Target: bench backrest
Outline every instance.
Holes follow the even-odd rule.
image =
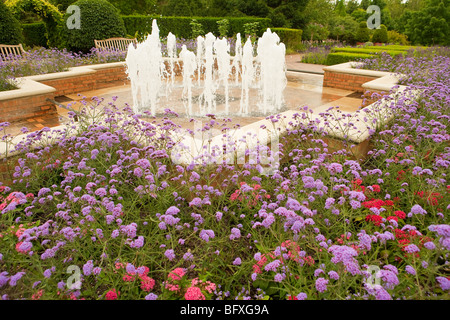
[[[95,44],[95,46],[99,51],[104,50],[112,50],[123,51],[127,51],[130,43],[138,44],[136,39],[118,38],[108,38],[110,39],[100,40],[94,40]]]
[[[0,61],[13,60],[18,60],[22,59],[22,55],[26,52],[23,48],[22,44],[16,45],[6,45],[0,44]]]

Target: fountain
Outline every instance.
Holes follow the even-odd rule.
[[[138,114],[148,110],[153,116],[168,108],[189,117],[211,114],[227,116],[231,115],[248,116],[253,115],[264,116],[284,110],[283,92],[287,84],[285,60],[285,47],[278,36],[269,29],[263,35],[256,44],[256,57],[254,45],[249,37],[242,47],[240,34],[237,34],[235,52],[233,57],[230,52],[230,45],[226,38],[218,39],[211,33],[197,37],[197,49],[195,54],[184,46],[177,57],[176,37],[170,32],[167,38],[167,52],[162,53],[157,22],[153,20],[151,34],[142,42],[136,45],[130,44],[126,59],[127,71],[131,84],[133,103],[133,111]]]

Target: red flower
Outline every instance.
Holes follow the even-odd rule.
[[[115,300],[119,297],[117,296],[120,295],[120,291],[118,292],[117,293],[115,289],[111,289],[113,290],[109,290],[106,295],[106,299],[109,300]]]
[[[400,210],[394,212],[395,216],[396,216],[400,219],[405,219],[406,217],[406,213],[402,211],[398,211]]]
[[[389,221],[394,220],[397,222],[398,222],[398,217],[396,216],[391,216],[387,217],[388,222]]]
[[[381,189],[379,185],[372,185],[373,191],[377,193],[381,192]]]

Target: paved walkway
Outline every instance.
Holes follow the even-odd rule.
[[[302,54],[291,54],[293,55],[288,55],[286,56],[286,60],[287,70],[290,71],[302,72],[309,73],[320,74],[324,74],[323,67],[325,67],[325,65],[320,65],[303,63],[301,62]]]

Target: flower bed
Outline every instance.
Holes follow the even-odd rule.
[[[450,288],[448,257],[450,246],[450,227],[448,223],[450,188],[446,179],[450,158],[448,126],[448,98],[450,94],[449,58],[439,57],[440,64],[430,60],[440,75],[429,80],[424,74],[413,83],[406,81],[404,95],[389,105],[395,117],[388,123],[381,122],[370,131],[372,146],[367,160],[351,160],[346,147],[352,142],[343,137],[344,148],[334,151],[325,141],[329,137],[322,125],[332,119],[350,127],[343,112],[324,112],[321,119],[304,121],[308,110],[302,110],[292,117],[289,128],[279,141],[280,169],[270,176],[261,175],[259,163],[210,165],[207,157],[198,160],[205,165],[181,165],[171,162],[170,153],[176,143],[172,134],[178,127],[168,117],[160,121],[142,121],[128,109],[120,112],[111,101],[101,121],[82,122],[76,129],[54,134],[52,147],[44,145],[35,151],[34,146],[49,139],[47,130],[31,134],[15,148],[19,153],[13,175],[14,183],[1,187],[0,222],[0,286],[4,299],[194,299],[446,299]],[[210,119],[202,130],[224,129],[229,123]],[[409,90],[422,90],[418,101],[408,97]],[[268,119],[276,125],[281,119],[275,116]],[[379,118],[373,114],[364,114],[371,121]]]

